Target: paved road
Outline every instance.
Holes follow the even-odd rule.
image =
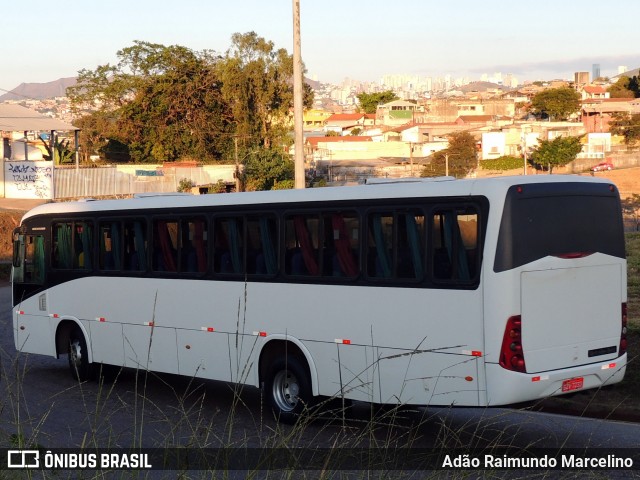
[[[277,424],[262,407],[260,392],[252,387],[241,391],[228,384],[210,381],[202,382],[171,375],[157,375],[131,370],[123,370],[113,382],[79,384],[71,378],[65,357],[58,359],[34,355],[18,354],[14,349],[11,316],[10,287],[0,287],[0,346],[2,381],[0,387],[0,448],[11,446],[10,437],[23,439],[28,444],[49,448],[77,447],[84,445],[104,447],[158,447],[191,446],[214,448],[230,446],[343,447],[359,447],[373,444],[408,446],[415,448],[448,447],[470,447],[481,451],[492,446],[562,448],[631,448],[640,449],[640,425],[505,409],[456,408],[404,410],[397,415],[379,416],[371,423],[368,404],[356,404],[345,421],[316,421],[301,429]]]

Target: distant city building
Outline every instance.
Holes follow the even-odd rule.
[[[600,64],[593,64],[592,67],[592,76],[593,80],[599,79],[601,75]]]
[[[576,85],[581,85],[588,84],[589,82],[589,72],[575,72],[574,75],[574,81]]]
[[[620,75],[627,72],[628,70],[628,66],[618,66],[617,69],[617,74]]]

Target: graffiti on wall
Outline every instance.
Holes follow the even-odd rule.
[[[20,198],[49,199],[53,199],[53,162],[49,161],[6,161],[4,174],[5,182],[5,196],[8,198]]]

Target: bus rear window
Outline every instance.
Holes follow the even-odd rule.
[[[507,193],[497,245],[494,272],[510,270],[548,256],[571,257],[590,255],[597,252],[625,259],[624,235],[619,198],[616,189],[611,190],[609,184],[551,183],[511,187]]]

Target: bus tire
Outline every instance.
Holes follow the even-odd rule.
[[[93,375],[94,371],[93,366],[89,361],[88,356],[88,349],[86,340],[82,331],[78,326],[72,329],[69,335],[68,354],[69,365],[72,376],[75,380],[82,382],[93,379]]]
[[[294,356],[277,358],[268,368],[264,384],[264,393],[267,401],[277,419],[282,422],[292,424],[296,422],[304,411],[309,409],[312,405],[313,398],[311,384],[308,371],[303,361]]]

